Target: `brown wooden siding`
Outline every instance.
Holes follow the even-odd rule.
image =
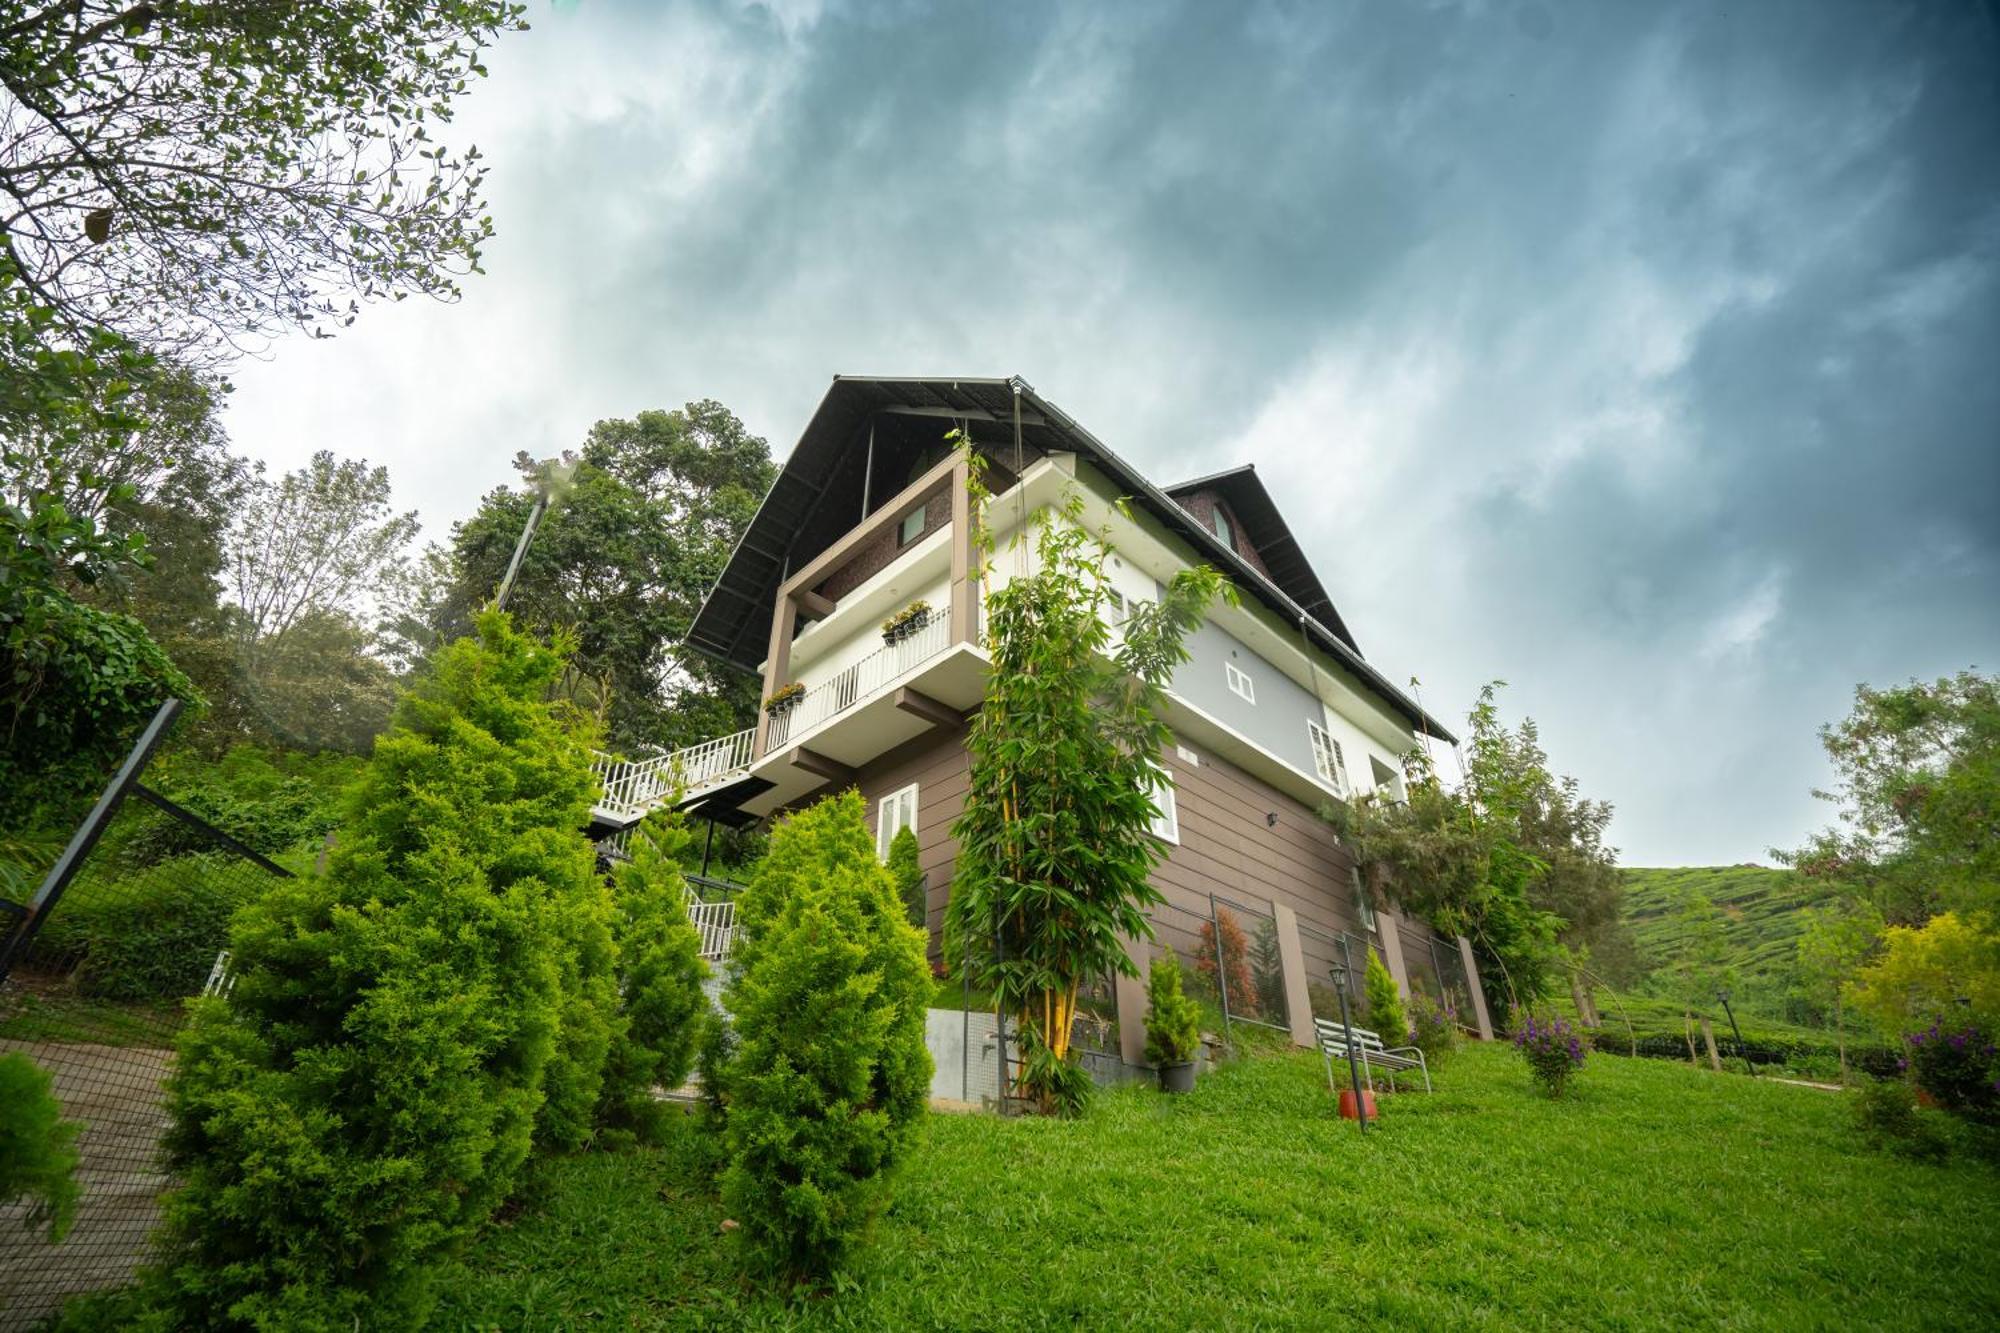
[[[1211,892],[1266,915],[1280,901],[1298,913],[1309,973],[1322,983],[1331,952],[1318,936],[1372,938],[1359,921],[1350,872],[1353,862],[1332,831],[1310,808],[1230,763],[1197,748],[1197,765],[1190,766],[1169,746],[1164,760],[1175,781],[1180,844],[1170,847],[1153,880],[1173,909],[1159,914],[1162,940],[1186,954],[1195,946],[1196,917],[1207,918]],[[949,828],[962,807],[969,784],[969,760],[962,731],[937,731],[908,742],[861,769],[856,783],[868,804],[870,827],[874,829],[879,799],[914,782],[919,785],[917,833],[928,884],[928,918],[934,932],[940,928],[957,850]]]

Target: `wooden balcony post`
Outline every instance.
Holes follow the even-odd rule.
[[[763,698],[768,699],[775,690],[788,682],[790,649],[796,621],[797,607],[791,595],[781,591],[774,611],[763,685]],[[767,752],[771,713],[760,708],[752,754],[752,761],[762,758]]]

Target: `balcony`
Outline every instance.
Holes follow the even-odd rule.
[[[893,682],[944,651],[951,642],[949,615],[933,609],[924,623],[895,643],[886,645],[814,683],[808,683],[805,694],[792,706],[772,713],[766,727],[766,752],[785,747],[793,738],[804,738],[830,719],[875,696]]]

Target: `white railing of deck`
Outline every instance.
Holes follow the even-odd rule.
[[[605,792],[599,808],[621,816],[637,818],[678,793],[684,797],[710,785],[748,771],[756,729],[752,728],[649,759],[628,762],[600,752],[593,755],[593,768]]]
[[[689,901],[688,916],[700,936],[700,958],[711,961],[721,961],[728,957],[735,932],[735,903],[731,901]]]
[[[801,736],[827,719],[876,696],[887,684],[950,647],[950,615],[933,609],[926,623],[894,644],[888,644],[819,683],[808,683],[805,695],[789,709],[771,716],[767,736],[767,752],[787,742],[788,737]]]

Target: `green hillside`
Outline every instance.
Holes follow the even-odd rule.
[[[1683,929],[1678,919],[1683,896],[1691,889],[1705,894],[1723,914],[1730,961],[1738,974],[1738,989],[1746,1005],[1775,1018],[1782,1015],[1792,984],[1801,909],[1814,901],[1805,884],[1793,871],[1752,865],[1716,867],[1625,868],[1625,917],[1632,930],[1643,970],[1650,972],[1670,964],[1682,942]]]

